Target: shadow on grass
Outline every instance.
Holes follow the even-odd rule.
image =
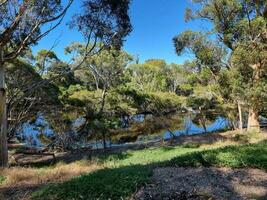
[[[152,174],[152,168],[147,166],[135,165],[112,169],[105,169],[92,173],[75,178],[69,181],[65,182],[61,184],[54,184],[46,187],[38,191],[33,194],[33,199],[43,200],[48,199],[52,200],[57,199],[122,199],[128,197],[140,187],[149,181],[149,178]]]
[[[33,194],[33,199],[43,200],[62,199],[121,199],[131,196],[136,190],[149,181],[149,178],[152,174],[152,170],[157,167],[173,166],[177,167],[220,166],[218,167],[224,166],[234,168],[251,167],[263,169],[267,172],[267,141],[265,141],[260,143],[251,145],[232,146],[211,150],[207,150],[189,153],[176,157],[168,161],[160,162],[156,162],[146,165],[139,165],[123,166],[112,169],[104,169],[85,175],[78,177],[60,184],[53,184],[38,191]],[[130,155],[117,155],[120,160]]]

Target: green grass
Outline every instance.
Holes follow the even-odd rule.
[[[98,157],[96,161],[108,167],[119,167],[123,166],[140,165],[146,165],[170,160],[180,155],[201,150],[198,148],[194,148],[174,147],[152,147],[154,148],[150,148],[142,150],[129,150],[125,152],[118,154],[114,154]]]
[[[130,166],[121,168],[107,169],[100,170],[96,172],[78,177],[64,183],[63,184],[51,185],[33,194],[33,199],[50,199],[57,200],[62,199],[66,200],[81,199],[118,199],[122,199],[131,195],[134,191],[142,185],[149,181],[149,177],[152,173],[152,169],[148,167],[138,165],[136,166]]]
[[[225,166],[234,168],[245,167],[254,167],[263,169],[267,171],[267,141],[251,145],[230,146],[222,148],[207,150],[200,148],[168,147],[163,148],[153,148],[136,151],[128,151],[124,153],[104,156],[95,161],[107,165],[107,169],[101,170],[85,175],[78,177],[60,184],[53,184],[47,187],[42,188],[33,194],[33,199],[44,200],[51,200],[64,199],[68,200],[79,199],[124,199],[132,195],[138,187],[147,183],[154,167],[161,166]]]
[[[237,168],[247,167],[251,167],[263,169],[267,171],[267,141],[259,143],[250,145],[232,146],[221,148],[209,150],[200,151],[187,154],[177,157],[167,162],[163,165],[172,166],[215,166]]]

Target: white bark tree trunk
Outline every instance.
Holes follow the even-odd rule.
[[[242,109],[240,101],[237,102],[238,107],[239,119],[239,128],[242,133],[243,130],[243,122],[242,113]]]
[[[258,111],[254,110],[256,109],[250,108],[249,111],[248,121],[247,130],[249,131],[253,131],[251,130],[257,131],[259,132],[260,130],[259,117]]]
[[[255,131],[260,132],[259,114],[258,109],[260,108],[253,106],[249,107],[249,113],[247,126],[247,130],[250,131]],[[260,79],[260,64],[255,64],[251,66],[253,70],[253,83],[257,83]],[[258,98],[252,98],[252,103],[257,105]]]
[[[2,65],[0,61],[0,168],[9,166],[8,165],[8,158],[7,139],[7,124],[6,105],[6,98],[5,83],[5,79],[4,74],[5,76],[3,64]],[[0,60],[1,62],[1,57]]]

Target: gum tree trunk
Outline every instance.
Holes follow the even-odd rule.
[[[240,101],[237,102],[238,107],[239,119],[239,127],[240,131],[243,131],[243,122],[242,113],[242,109]]]
[[[248,121],[247,130],[249,131],[253,130],[258,131],[260,131],[260,126],[258,118],[259,118],[259,114],[258,111],[254,110],[256,109],[250,108],[249,111]]]
[[[4,70],[3,62],[1,62],[1,51],[0,54],[0,168],[7,167],[8,165],[8,158],[7,139],[7,125],[6,106],[6,96]]]
[[[256,106],[259,106],[257,102],[260,100],[257,98],[252,98],[252,103],[254,105],[249,108],[249,114],[248,118],[247,129],[248,131],[255,130],[259,132],[260,131],[259,114],[258,107]],[[260,79],[260,72],[259,67],[260,69],[260,64],[255,64],[251,66],[254,72],[253,73],[253,84],[257,84],[257,83]]]

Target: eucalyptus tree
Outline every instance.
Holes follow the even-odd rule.
[[[149,92],[162,91],[166,91],[167,89],[167,80],[166,73],[167,65],[165,61],[164,60],[156,59],[151,59],[146,61],[142,64],[134,64],[130,66],[129,67],[129,71],[132,77],[132,86],[138,90]]]
[[[18,59],[6,65],[6,73],[7,95],[7,114],[8,118],[7,131],[8,141],[16,136],[17,132],[24,123],[33,121],[38,117],[38,113],[42,113],[42,115],[46,117],[46,119],[50,118],[51,110],[55,111],[54,112],[62,106],[58,97],[59,97],[60,92],[57,86],[51,83],[47,84],[43,87],[39,88],[38,90],[34,90],[30,93],[25,94],[24,88],[34,84],[43,80],[43,78],[37,73],[32,65],[21,59]]]
[[[35,57],[35,62],[36,60],[35,67],[36,71],[42,76],[47,74],[49,70],[50,70],[52,66],[55,62],[59,61],[55,52],[54,52],[50,50],[42,49],[38,51],[36,56]]]
[[[48,0],[28,1],[14,0],[1,0],[0,3],[0,108],[0,122],[1,126],[0,141],[0,166],[3,167],[7,166],[8,158],[6,136],[6,126],[7,122],[6,115],[6,104],[5,74],[5,64],[10,61],[21,55],[26,48],[37,43],[43,37],[60,25],[68,9],[74,0],[69,0],[64,3],[60,1]],[[71,25],[72,28],[77,28],[84,36],[87,44],[84,56],[85,58],[98,52],[111,44],[118,47],[122,44],[124,38],[131,30],[131,26],[128,14],[129,0],[122,0],[118,1],[108,0],[83,0],[81,9],[82,11],[74,16]],[[44,80],[34,85],[24,89],[30,92],[35,89],[51,81],[52,80]],[[96,49],[96,44],[100,41],[104,44],[101,48]],[[83,61],[76,66],[77,69]],[[52,78],[56,79],[57,77]]]
[[[214,41],[208,37],[208,35],[200,32],[196,32],[189,30],[180,34],[173,39],[176,50],[176,53],[179,55],[186,53],[190,53],[194,55],[195,56],[194,63],[195,72],[199,72],[200,73],[202,69],[208,69],[211,73],[213,77],[214,80],[216,80],[216,77],[222,68],[226,68],[228,67],[227,63],[223,62],[226,57],[227,53],[224,47],[221,45],[216,41]]]
[[[267,2],[264,0],[250,1],[252,0],[194,0],[192,1],[199,5],[194,9],[187,9],[187,19],[203,19],[207,20],[213,24],[213,29],[219,40],[221,42],[226,46],[231,54],[229,67],[236,67],[246,83],[247,90],[244,98],[249,108],[248,123],[248,129],[254,129],[259,130],[259,114],[266,100],[264,89],[266,86],[266,71],[267,59],[266,61],[267,53]]]
[[[194,110],[196,113],[195,119],[197,123],[201,124],[206,132],[206,126],[207,120],[214,120],[218,115],[225,116],[230,119],[233,110],[231,106],[233,103],[229,95],[222,94],[220,90],[230,82],[225,82],[221,79],[223,78],[222,73],[230,68],[227,61],[228,57],[228,53],[224,46],[208,33],[196,32],[189,30],[180,34],[174,38],[174,42],[177,54],[179,55],[187,53],[192,54],[195,58],[190,62],[188,61],[183,65],[186,72],[186,81],[184,87],[189,91],[187,101],[187,106]],[[231,92],[230,88],[229,90],[225,92]]]
[[[124,75],[127,65],[132,61],[132,57],[124,51],[112,46],[108,49],[102,50],[99,54],[92,56],[84,61],[79,70],[76,70],[74,75],[77,80],[81,83],[81,87],[77,87],[72,93],[70,90],[73,86],[68,89],[70,95],[68,98],[74,103],[73,106],[79,108],[74,111],[80,110],[81,112],[75,117],[82,117],[85,119],[84,124],[79,132],[90,132],[94,131],[96,136],[99,131],[102,135],[104,145],[105,143],[105,137],[114,116],[117,112],[122,102],[117,100],[119,95],[116,91],[120,86],[124,84]],[[86,45],[75,43],[65,49],[69,53],[76,51],[80,56],[77,57],[75,62],[79,63]],[[75,105],[75,101],[80,103]]]
[[[166,70],[167,84],[168,87],[170,92],[176,93],[180,95],[186,95],[187,91],[186,93],[183,89],[184,85],[186,85],[188,81],[187,79],[187,75],[185,70],[184,69],[182,65],[173,64],[169,64]]]
[[[7,166],[8,160],[7,152],[6,131],[7,122],[6,113],[6,100],[5,77],[5,64],[10,61],[21,55],[26,48],[35,43],[54,29],[60,24],[64,17],[73,0],[68,1],[66,5],[64,5],[59,1],[47,0],[49,1],[31,1],[9,0],[1,0],[0,3],[0,125],[1,123],[0,132],[0,166],[3,167]],[[47,29],[41,30],[42,26],[50,24]]]

